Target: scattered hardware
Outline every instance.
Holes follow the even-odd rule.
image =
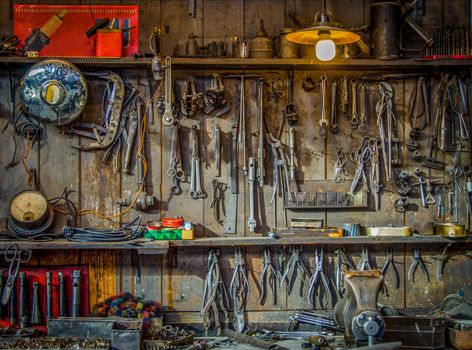
[[[107,298],[105,301],[97,303],[92,310],[92,316],[97,317],[103,317],[114,316],[126,318],[142,318],[146,319],[158,317],[161,317],[162,313],[162,308],[159,302],[151,300],[144,300],[143,298],[137,297],[128,292],[125,292],[118,295]]]
[[[5,349],[64,349],[69,348],[84,349],[95,349],[104,350],[109,349],[112,340],[106,339],[78,339],[74,338],[52,337],[40,337],[42,338],[20,339],[13,343],[9,342],[4,342],[0,343],[0,348]]]

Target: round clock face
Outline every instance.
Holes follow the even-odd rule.
[[[37,221],[41,219],[47,213],[48,209],[48,202],[46,198],[38,191],[25,191],[16,195],[12,200],[10,204],[10,213],[13,218],[14,219],[19,222],[29,223]]]

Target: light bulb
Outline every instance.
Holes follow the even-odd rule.
[[[336,53],[336,48],[334,43],[333,40],[329,39],[322,39],[317,42],[315,47],[316,57],[321,61],[329,61],[333,59],[335,57]]]

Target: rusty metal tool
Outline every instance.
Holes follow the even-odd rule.
[[[419,265],[421,269],[424,275],[425,275],[429,284],[430,280],[430,279],[428,271],[424,262],[421,256],[419,249],[414,249],[413,254],[413,260],[408,271],[408,280],[412,283],[414,283],[414,275]]]
[[[264,306],[267,295],[267,283],[272,293],[273,301],[273,305],[276,305],[277,301],[276,289],[278,274],[272,262],[272,253],[270,248],[266,247],[263,252],[263,262],[262,269],[259,280],[260,292],[259,304]]]
[[[313,274],[310,279],[308,293],[308,302],[310,306],[315,307],[314,297],[317,289],[318,289],[318,285],[324,289],[323,296],[323,302],[320,301],[320,306],[323,308],[328,308],[332,307],[333,300],[333,296],[330,287],[330,282],[329,278],[325,275],[324,270],[324,259],[323,248],[316,249],[314,266],[313,270]]]
[[[29,318],[27,312],[27,307],[26,302],[27,296],[27,286],[26,273],[24,272],[20,272],[20,276],[19,277],[20,281],[19,302],[20,324],[20,328],[24,328],[28,327],[29,323]]]
[[[33,295],[31,307],[31,316],[30,323],[33,325],[41,324],[42,322],[40,303],[39,292],[39,283],[37,282],[33,282]]]
[[[3,291],[2,298],[2,305],[7,305],[11,296],[14,291],[15,281],[18,274],[21,263],[27,263],[31,258],[32,250],[25,249],[21,249],[15,244],[10,244],[7,248],[4,254],[5,260],[10,263],[8,271],[8,276],[5,287]]]
[[[327,118],[327,75],[325,71],[321,76],[320,79],[320,88],[321,104],[320,109],[321,107],[321,117],[319,121],[320,129],[320,136],[323,140],[327,137],[327,133],[329,125],[329,121]]]
[[[81,271],[79,270],[74,270],[72,276],[72,306],[71,311],[72,309],[71,316],[74,317],[79,317],[80,315],[81,299]]]
[[[296,106],[294,103],[293,92],[293,72],[291,69],[288,73],[288,79],[287,98],[288,100],[286,105],[285,106],[284,111],[284,115],[288,125],[290,126],[294,126],[298,121],[298,114]]]
[[[66,304],[65,287],[65,283],[64,276],[63,272],[58,272],[59,290],[59,316],[62,317],[66,316],[67,311],[66,310]]]
[[[400,284],[400,280],[399,273],[395,265],[393,251],[390,247],[389,249],[387,249],[386,259],[381,269],[382,276],[384,276],[384,280],[385,282],[385,276],[390,266],[391,266],[394,273],[394,285],[396,289],[399,289]],[[385,283],[383,283],[382,287],[382,291],[388,296],[388,291],[385,285]]]
[[[52,318],[52,273],[50,272],[46,272],[46,320]]]
[[[257,224],[255,217],[255,182],[256,164],[253,157],[249,157],[248,163],[248,181],[249,203],[249,212],[247,221],[247,225],[249,232],[254,232]]]
[[[230,285],[230,293],[233,305],[233,328],[239,333],[243,333],[246,327],[245,313],[245,309],[247,301],[247,298],[250,292],[250,288],[243,256],[240,248],[237,248],[235,252],[235,264],[233,274]]]

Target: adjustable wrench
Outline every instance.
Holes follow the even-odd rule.
[[[256,227],[255,212],[254,196],[254,192],[255,186],[254,187],[256,169],[255,162],[253,157],[249,157],[248,162],[248,174],[249,208],[249,215],[247,225],[249,232],[254,232]]]
[[[327,129],[329,125],[329,122],[326,116],[327,100],[327,90],[326,92],[327,84],[327,76],[326,72],[321,75],[320,79],[321,99],[321,119],[319,120],[320,130],[320,137],[324,140],[327,136]]]
[[[170,126],[174,122],[174,118],[172,110],[172,66],[171,57],[165,57],[165,75],[164,86],[165,92],[164,90],[165,96],[165,108],[162,120],[164,125]]]
[[[350,126],[353,130],[357,128],[359,123],[359,118],[357,110],[357,80],[353,79],[351,82],[352,101],[351,110],[351,115]]]
[[[214,140],[215,138],[214,145],[214,158],[215,156],[216,177],[220,177],[221,175],[221,134],[219,125],[216,125],[214,129]]]
[[[194,199],[205,198],[205,194],[201,186],[201,166],[199,154],[198,134],[197,131],[198,129],[196,125],[193,125],[191,133],[192,151],[192,156],[191,163],[192,161],[191,172],[190,187],[189,196]]]
[[[364,83],[361,83],[360,88],[360,111],[359,130],[362,134],[363,133],[367,132],[368,127],[367,120],[367,113],[366,102],[367,104],[366,95],[366,87]],[[353,104],[354,106],[354,101]]]

